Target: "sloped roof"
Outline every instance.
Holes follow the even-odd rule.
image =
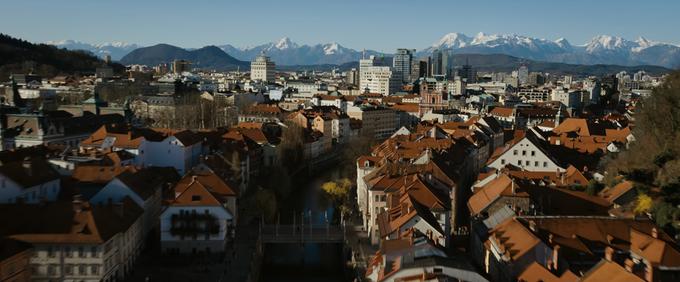
[[[585,282],[608,282],[612,281],[629,282],[641,282],[646,281],[639,277],[625,270],[623,267],[616,263],[609,261],[603,259],[596,265],[587,272],[583,276],[580,281]]]
[[[490,236],[489,240],[494,240],[500,249],[504,256],[513,261],[515,261],[521,257],[530,250],[540,243],[540,239],[537,237],[521,223],[519,222],[517,218],[510,218],[499,224],[490,231]]]
[[[614,203],[618,198],[634,188],[633,182],[629,181],[626,180],[617,184],[613,187],[608,187],[601,191],[600,196],[611,203]]]
[[[575,274],[568,270],[564,272],[561,276],[558,276],[548,270],[542,265],[537,262],[533,262],[519,275],[517,280],[521,282],[567,282],[576,281],[580,278]]]
[[[147,199],[156,193],[157,189],[161,189],[164,184],[176,182],[179,177],[175,169],[171,167],[151,167],[133,171],[126,171],[115,177],[131,189],[144,200]]]
[[[485,209],[499,198],[504,195],[516,197],[528,197],[529,195],[513,182],[511,178],[504,174],[500,174],[497,178],[492,180],[481,188],[474,194],[470,198],[468,202],[468,206],[472,214],[479,214],[485,210]]]
[[[82,203],[82,210],[77,212],[71,202],[58,202],[41,205],[6,204],[0,206],[0,225],[4,227],[0,229],[0,236],[7,236],[24,242],[33,243],[100,244],[107,241],[116,234],[127,230],[143,213],[142,209],[127,197],[122,202],[121,214],[115,210],[119,207],[112,205],[93,206],[86,202]]]
[[[26,157],[26,161],[16,162],[11,162],[0,165],[0,173],[22,187],[27,188],[51,181],[59,179],[60,177],[59,173],[43,158],[37,157]]]

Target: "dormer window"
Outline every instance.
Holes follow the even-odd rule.
[[[199,201],[201,200],[201,196],[199,195],[192,195],[192,201]]]

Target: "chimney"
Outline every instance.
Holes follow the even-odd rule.
[[[515,195],[515,185],[514,181],[511,180],[511,191],[512,195]]]
[[[75,195],[73,198],[72,202],[73,210],[76,213],[80,213],[83,209],[83,203],[80,197],[80,195]]]
[[[32,176],[32,162],[30,158],[31,157],[26,157],[23,159],[22,166],[28,176]]]
[[[536,229],[536,225],[535,221],[531,220],[529,222],[529,226],[532,232],[533,230],[535,233]]]
[[[651,231],[651,236],[654,238],[658,238],[658,229],[655,227],[653,227]]]
[[[645,280],[649,282],[655,281],[653,279],[654,274],[653,276],[654,270],[651,264],[652,263],[647,262],[645,265]]]
[[[630,259],[626,259],[624,262],[625,270],[631,273],[633,272],[634,262]]]
[[[555,245],[553,248],[552,256],[553,268],[554,270],[558,270],[558,266],[559,266],[558,262],[559,252],[560,246],[559,245]]]
[[[123,217],[124,215],[124,204],[121,202],[113,204],[113,209],[114,211],[118,216]]]
[[[605,258],[606,260],[611,262],[613,260],[614,250],[614,249],[608,246],[608,247],[605,248]]]

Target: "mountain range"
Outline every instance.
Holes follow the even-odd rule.
[[[473,37],[460,33],[450,33],[445,35],[437,42],[417,53],[420,57],[429,54],[435,49],[451,49],[453,53],[466,54],[504,54],[522,58],[551,62],[555,62],[575,64],[612,64],[628,66],[641,65],[654,65],[675,68],[680,67],[680,46],[666,43],[651,41],[641,37],[634,41],[615,36],[601,35],[595,37],[585,44],[581,45],[573,45],[565,39],[561,38],[553,41],[518,35],[505,35],[480,33]]]
[[[292,41],[287,36],[275,42],[271,42],[253,47],[238,48],[228,44],[219,46],[223,50],[229,54],[241,60],[250,61],[263,52],[279,65],[317,65],[332,64],[339,65],[358,60],[362,55],[363,51],[359,51],[344,47],[335,42],[331,43],[311,45],[300,45]],[[364,55],[383,55],[378,51],[366,50]]]
[[[575,64],[611,64],[628,66],[641,65],[654,65],[675,68],[680,67],[680,46],[653,41],[641,37],[636,40],[628,40],[617,36],[600,35],[581,45],[573,45],[566,39],[549,40],[511,34],[488,34],[480,33],[472,37],[461,33],[448,33],[429,46],[417,52],[418,57],[429,55],[435,49],[449,49],[455,54],[502,54],[534,60]],[[228,44],[216,46],[238,60],[249,61],[263,52],[269,56],[279,65],[319,65],[330,64],[339,65],[358,60],[364,52],[345,47],[337,43],[331,43],[311,45],[301,45],[286,37],[279,40],[251,47],[239,48]],[[47,43],[69,49],[82,49],[98,55],[111,54],[113,60],[121,60],[126,54],[139,47],[138,45],[119,42],[98,44],[94,45],[71,40]],[[366,50],[365,55],[384,55],[377,51]]]
[[[117,61],[132,51],[143,46],[124,42],[113,42],[97,44],[91,44],[83,42],[72,40],[62,40],[60,41],[49,41],[45,43],[47,44],[56,46],[60,48],[65,48],[71,50],[83,50],[88,51],[99,57],[103,57],[107,54],[111,55],[111,59]]]

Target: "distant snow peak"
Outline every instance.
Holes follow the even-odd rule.
[[[286,37],[284,37],[279,40],[279,41],[275,43],[273,47],[280,50],[283,50],[291,48],[298,48],[299,46],[295,43],[290,40],[290,38]]]
[[[620,37],[607,35],[598,35],[593,38],[586,46],[586,51],[590,53],[604,50],[631,49],[636,45],[635,43],[627,40]]]
[[[340,51],[340,47],[338,43],[334,42],[332,43],[326,44],[323,46],[324,54],[327,55],[332,55],[337,53]]]
[[[432,47],[436,48],[440,47],[455,48],[462,48],[468,45],[471,39],[465,35],[461,33],[453,32],[455,33],[449,33],[443,36],[438,42],[434,43]]]

